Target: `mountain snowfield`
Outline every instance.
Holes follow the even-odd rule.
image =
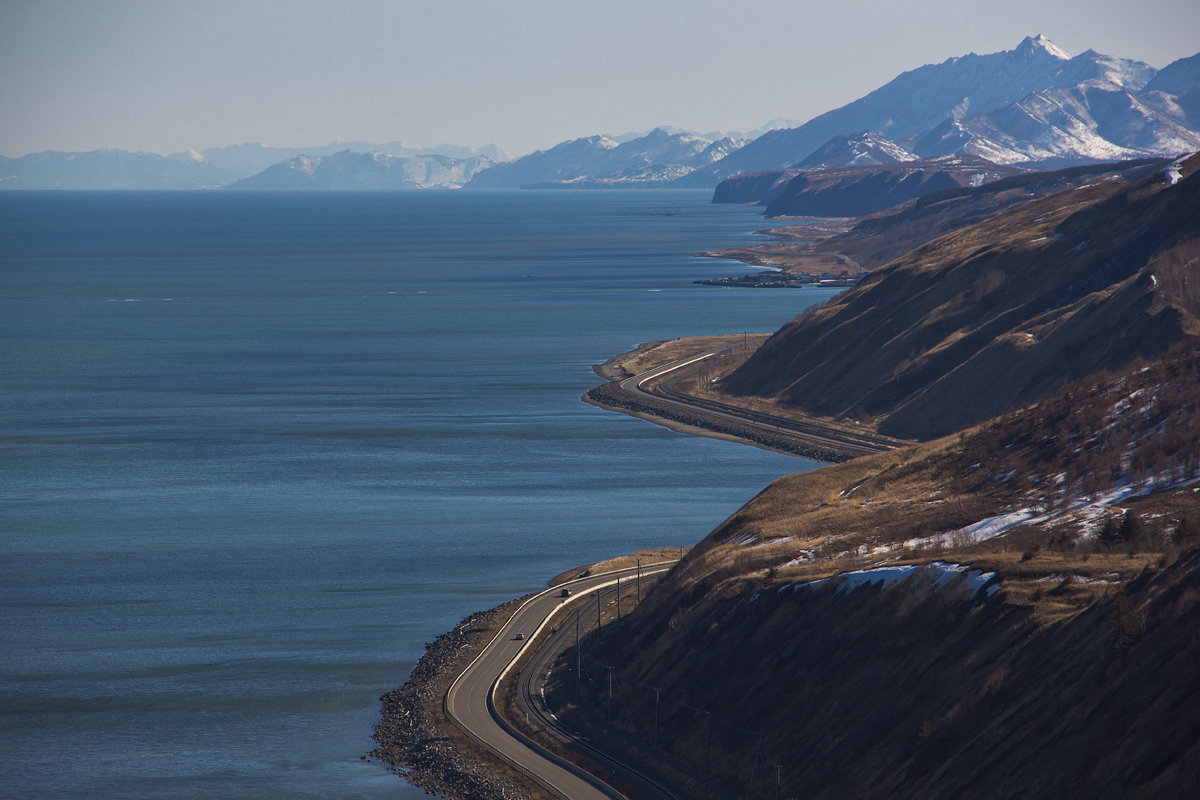
[[[741,173],[798,167],[820,150],[849,135],[871,132],[876,149],[884,142],[924,158],[963,152],[1003,164],[1025,164],[1037,168],[1141,157],[1175,155],[1200,149],[1200,54],[1174,62],[1160,71],[1143,62],[1100,54],[1091,49],[1072,58],[1044,36],[1027,37],[1013,50],[985,55],[970,54],[908,71],[867,95],[791,129],[771,131],[706,170],[700,170],[686,179],[689,185],[705,185]]]

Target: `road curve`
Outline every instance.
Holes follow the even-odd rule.
[[[680,373],[675,380],[690,373],[686,369],[725,352],[730,347],[724,347],[672,362],[617,382],[620,389],[628,395],[723,419],[760,430],[767,433],[798,438],[816,445],[855,455],[875,453],[894,448],[898,444],[883,437],[848,432],[815,422],[794,420],[711,400],[691,396],[673,390],[671,380],[658,390],[652,391],[642,387],[647,382],[676,372]]]
[[[566,583],[533,596],[522,604],[494,638],[450,686],[443,701],[447,716],[461,729],[498,755],[552,791],[569,800],[625,800],[624,796],[607,784],[578,767],[544,750],[520,735],[500,717],[495,707],[495,698],[510,669],[560,609],[581,597],[616,584],[617,580],[637,575],[635,568],[591,576]],[[642,567],[642,577],[667,571],[673,563]],[[559,596],[563,587],[569,588],[573,596],[565,599]]]

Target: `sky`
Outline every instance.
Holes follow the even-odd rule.
[[[0,155],[15,157],[46,150],[84,151],[107,147],[164,154],[246,142],[302,147],[338,141],[402,142],[415,146],[496,144],[514,156],[597,133],[616,135],[670,125],[699,132],[752,130],[777,117],[801,121],[860,97],[904,71],[959,55],[1013,49],[1025,36],[1042,33],[1072,55],[1090,49],[1162,66],[1200,50],[1200,9],[1195,0],[755,0],[605,0],[337,0],[0,0]]]

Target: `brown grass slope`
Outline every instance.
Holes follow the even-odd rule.
[[[1151,159],[1108,164],[1089,165],[1048,172],[1036,172],[1004,178],[981,186],[960,187],[931,193],[896,208],[862,219],[851,230],[822,242],[822,250],[843,253],[868,268],[879,267],[920,245],[958,229],[973,225],[1042,197],[1099,180],[1140,180],[1166,167],[1170,159]]]
[[[1154,362],[1067,386],[1037,405],[944,439],[777,480],[698,545],[662,580],[597,656],[596,675],[615,664],[614,723],[631,735],[652,742],[656,718],[664,753],[703,771],[704,762],[732,796],[771,797],[779,775],[786,797],[1151,797],[1188,795],[1200,775],[1200,549],[1200,347],[1185,342]],[[936,558],[995,572],[995,592],[966,590],[953,582],[937,591],[923,581],[839,591],[837,582],[799,586],[843,570],[899,563],[927,563]],[[944,534],[955,528],[1023,507],[1044,513],[1044,519],[981,542]],[[1144,493],[1106,507],[1104,494],[1129,483]]]
[[[723,383],[730,394],[771,398],[813,414],[873,421],[888,435],[927,438],[943,435],[1042,397],[1066,381],[1156,355],[1200,329],[1193,277],[1200,227],[1199,155],[1183,164],[1183,179],[1170,186],[1159,173],[1138,182],[1109,181],[1053,195],[923,245],[870,275],[857,287],[786,325]]]

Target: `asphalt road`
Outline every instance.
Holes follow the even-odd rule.
[[[699,412],[743,425],[751,426],[772,434],[794,437],[813,444],[856,455],[880,452],[895,447],[896,443],[881,437],[851,433],[815,422],[794,420],[715,401],[693,397],[673,390],[669,381],[659,390],[651,391],[642,387],[649,381],[677,372],[676,380],[699,369],[699,363],[725,352],[728,348],[721,348],[676,361],[620,381],[621,390],[631,395],[678,407],[693,412]]]
[[[511,668],[526,649],[534,645],[557,611],[589,594],[615,585],[617,580],[636,576],[636,568],[592,576],[567,583],[541,593],[527,600],[515,613],[483,651],[452,684],[444,699],[445,710],[452,721],[495,753],[536,779],[549,789],[570,800],[624,800],[624,796],[598,778],[544,750],[523,737],[508,725],[495,710],[495,699]],[[642,567],[642,576],[665,572],[672,564]],[[572,597],[562,599],[559,595],[564,586],[572,591]]]

